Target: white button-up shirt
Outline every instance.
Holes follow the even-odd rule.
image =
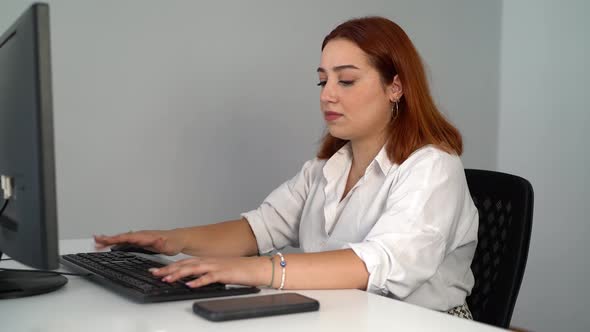
[[[351,248],[364,263],[369,273],[367,291],[398,299],[436,310],[444,311],[464,303],[474,284],[474,278],[470,267],[477,243],[478,213],[468,190],[463,166],[459,157],[445,152],[431,145],[419,149],[400,165],[390,162],[384,146],[367,168],[364,175],[342,200],[352,161],[350,142],[327,160],[314,159],[306,162],[299,173],[276,189],[267,197],[258,209],[242,214],[248,221],[256,238],[260,254],[288,246],[300,247],[306,253]]]

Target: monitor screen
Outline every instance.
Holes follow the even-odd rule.
[[[49,7],[45,4],[33,4],[0,36],[0,174],[2,186],[0,193],[0,258],[3,253],[19,262],[35,268],[44,269],[56,269],[59,263],[53,132],[49,24]],[[10,273],[0,268],[0,294],[20,289],[30,288],[32,284],[26,282],[27,276],[21,273]]]

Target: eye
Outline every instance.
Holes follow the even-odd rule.
[[[326,81],[319,81],[321,82],[317,83],[317,87],[318,86],[324,87],[326,85]]]
[[[348,86],[352,86],[354,84],[354,80],[341,80],[340,79],[339,84],[346,87]]]

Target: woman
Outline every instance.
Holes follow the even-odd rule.
[[[369,17],[346,21],[324,38],[319,69],[320,105],[328,130],[316,158],[305,163],[298,174],[271,193],[258,209],[242,214],[242,219],[209,225],[164,231],[145,231],[94,238],[99,247],[124,242],[134,243],[170,255],[181,252],[195,256],[152,272],[170,282],[189,276],[202,275],[187,284],[192,288],[215,282],[272,287],[282,289],[361,289],[437,310],[470,317],[465,301],[475,282],[470,267],[477,241],[478,214],[469,194],[461,161],[462,143],[460,134],[438,111],[431,97],[421,60],[411,41],[400,27],[385,18]],[[266,256],[258,256],[289,245],[300,247],[304,253]]]

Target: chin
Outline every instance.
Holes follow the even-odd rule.
[[[351,140],[352,135],[344,130],[331,127],[328,127],[330,135],[336,138],[344,140]]]

